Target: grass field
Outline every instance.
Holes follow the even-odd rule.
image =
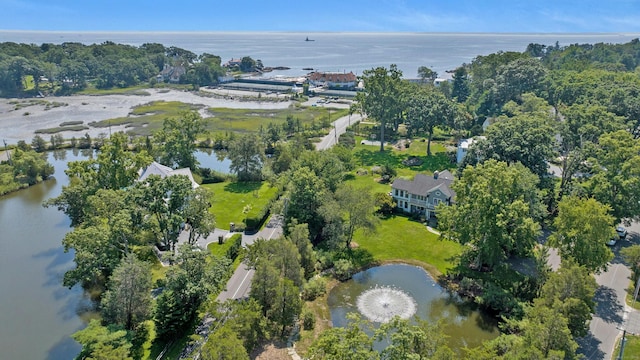
[[[224,183],[206,184],[201,186],[213,193],[211,212],[216,216],[216,228],[229,229],[230,221],[237,224],[242,223],[244,219],[260,212],[261,209],[268,204],[271,199],[277,194],[277,188],[273,187],[267,182],[222,182]],[[249,204],[251,209],[245,216],[243,209]]]
[[[452,241],[441,239],[436,235],[428,231],[425,225],[403,216],[393,216],[381,221],[375,233],[366,235],[359,231],[354,235],[354,241],[359,244],[361,249],[368,251],[376,261],[383,262],[402,261],[422,266],[435,277],[441,274],[446,274],[448,269],[452,267],[454,258],[462,252],[462,246]]]
[[[412,142],[409,148],[398,149],[394,147],[387,145],[384,152],[379,152],[379,146],[364,145],[360,144],[362,138],[356,137],[356,146],[353,152],[354,157],[357,164],[362,167],[389,165],[396,169],[398,176],[410,178],[421,172],[432,172],[437,170],[452,169],[456,167],[450,160],[446,154],[444,146],[438,143],[432,143],[431,148],[432,156],[426,156],[426,143],[419,140]],[[419,166],[407,166],[401,162],[413,156],[419,157],[423,160],[423,164]]]
[[[265,131],[270,122],[280,126],[286,122],[287,116],[291,115],[295,119],[299,119],[302,126],[309,125],[314,121],[319,125],[325,120],[336,119],[347,114],[348,110],[329,109],[323,108],[290,106],[286,109],[276,109],[272,110],[252,109],[208,108],[210,116],[205,119],[205,130],[213,132],[225,132],[229,131],[240,132],[258,132],[261,126]],[[128,116],[89,123],[95,127],[107,127],[111,125],[126,125],[132,134],[144,136],[149,135],[162,127],[163,119],[180,116],[180,112],[201,109],[203,105],[196,105],[173,101],[155,101],[135,107]]]
[[[635,336],[627,334],[625,338],[626,340],[624,354],[622,358],[624,360],[640,360],[640,336]],[[620,342],[618,342],[615,349],[613,359],[618,359],[620,350]]]
[[[218,108],[209,108],[208,111],[213,117],[209,119],[208,130],[215,132],[223,132],[227,131],[244,132],[257,132],[262,124],[265,130],[269,123],[273,123],[280,126],[286,122],[287,116],[291,116],[295,119],[299,119],[302,126],[309,126],[314,120],[319,126],[323,119],[331,121],[348,114],[348,110],[344,109],[332,109],[312,107],[299,107],[291,106],[286,109],[274,109],[270,110],[258,109],[240,109]]]

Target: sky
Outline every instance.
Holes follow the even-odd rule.
[[[294,1],[272,0],[253,1],[183,0],[176,1],[158,0],[0,0],[0,30],[79,31],[275,31],[326,32],[512,32],[543,33],[640,32],[640,0],[403,0],[298,0]]]

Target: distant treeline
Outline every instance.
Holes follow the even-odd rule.
[[[37,95],[41,93],[69,94],[85,88],[90,84],[100,89],[135,86],[142,83],[162,81],[203,86],[215,84],[224,73],[219,56],[205,53],[199,56],[190,51],[173,46],[169,47],[156,43],[147,43],[138,47],[114,43],[109,41],[100,44],[85,45],[80,43],[68,42],[57,45],[48,43],[40,44],[19,44],[11,42],[0,43],[0,97]]]

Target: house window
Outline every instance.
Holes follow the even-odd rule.
[[[396,198],[398,195],[398,190],[396,189],[394,189],[395,193]]]
[[[441,199],[435,198],[433,200],[433,204],[436,205],[438,205],[441,201]]]

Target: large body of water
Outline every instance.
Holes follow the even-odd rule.
[[[624,43],[640,36],[640,33],[589,33],[569,34],[489,33],[344,33],[325,32],[307,33],[283,32],[206,32],[188,33],[162,32],[54,32],[0,31],[0,40],[34,44],[49,43],[77,42],[88,44],[110,41],[138,46],[144,43],[161,43],[167,46],[177,46],[199,54],[206,52],[220,56],[224,62],[232,58],[247,56],[262,60],[265,66],[287,66],[292,70],[275,72],[269,75],[298,76],[307,73],[303,68],[312,68],[322,71],[353,72],[360,76],[363,70],[396,64],[407,78],[417,78],[417,69],[421,66],[430,67],[442,77],[448,76],[445,71],[454,69],[463,63],[469,63],[478,55],[485,55],[499,51],[524,51],[529,43],[553,45],[557,42],[561,45],[580,43]],[[304,41],[307,37],[315,41]]]
[[[529,43],[556,44],[565,45],[575,43],[624,43],[640,36],[640,34],[473,34],[395,33],[388,34],[322,33],[99,33],[0,31],[0,41],[8,41],[39,44],[44,43],[79,42],[87,44],[109,41],[134,45],[153,42],[184,48],[199,54],[206,52],[221,56],[223,61],[244,56],[261,59],[266,66],[289,66],[292,70],[279,72],[273,75],[296,76],[306,73],[303,69],[309,67],[323,71],[352,71],[357,74],[374,67],[397,64],[406,77],[416,77],[418,66],[428,66],[443,76],[445,72],[470,61],[478,55],[484,55],[499,51],[523,51]],[[46,209],[41,206],[42,201],[58,195],[67,180],[65,173],[66,162],[78,158],[69,152],[65,160],[50,159],[56,169],[55,180],[0,198],[0,341],[1,357],[9,359],[70,359],[79,352],[79,346],[68,336],[85,325],[80,316],[87,306],[80,288],[67,289],[61,286],[62,274],[73,265],[73,254],[64,254],[61,241],[69,227],[69,220],[64,214],[52,208]],[[307,36],[315,41],[304,41]],[[7,130],[0,127],[0,134]]]

